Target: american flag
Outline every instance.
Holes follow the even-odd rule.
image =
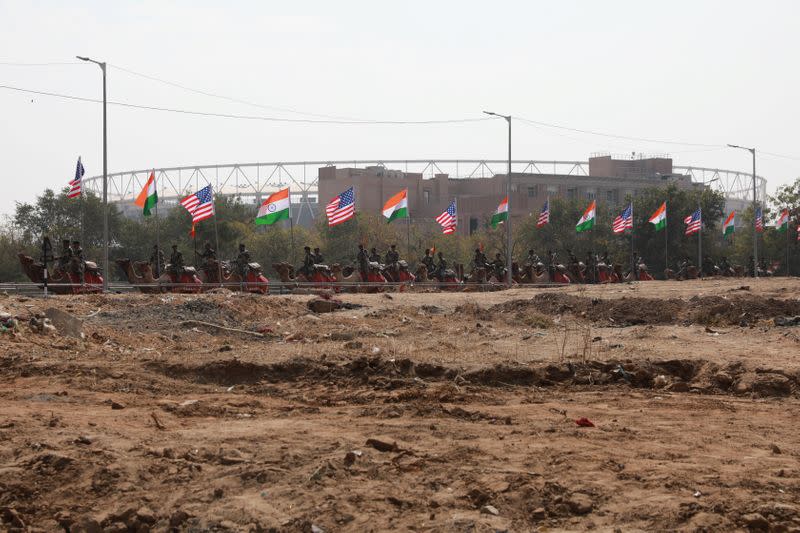
[[[193,226],[198,222],[211,217],[215,214],[214,209],[212,185],[208,185],[197,192],[184,198],[180,203],[192,216],[192,220]]]
[[[543,206],[536,225],[537,228],[540,228],[544,226],[549,223],[550,214],[549,205],[549,199],[545,201]]]
[[[457,224],[456,213],[456,202],[454,199],[444,212],[435,219],[441,225],[443,234],[450,234],[455,232]]]
[[[763,232],[764,230],[763,215],[762,210],[760,207],[756,209],[755,228],[757,232]]]
[[[632,202],[621,214],[615,218],[612,224],[612,231],[615,233],[623,233],[627,229],[633,229],[632,210]]]
[[[75,175],[74,179],[69,182],[70,189],[67,195],[68,198],[72,198],[79,197],[82,191],[82,178],[85,173],[85,170],[81,162],[81,158],[79,156],[76,167]]]
[[[683,220],[686,225],[685,235],[691,235],[700,231],[701,226],[702,222],[701,209],[697,209],[692,215],[688,216]]]
[[[353,186],[334,198],[326,205],[326,213],[328,220],[328,225],[333,226],[350,219],[354,217],[355,208],[354,205],[355,196]]]

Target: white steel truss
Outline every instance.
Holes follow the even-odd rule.
[[[359,160],[241,163],[190,166],[133,170],[108,174],[109,200],[113,202],[131,202],[140,191],[151,172],[155,172],[159,198],[167,202],[175,202],[210,183],[217,194],[238,196],[244,201],[259,202],[269,194],[289,185],[294,202],[301,203],[317,203],[317,168],[328,166],[362,168],[375,166],[420,173],[426,178],[445,173],[454,178],[474,178],[489,177],[506,172],[507,160],[469,159],[378,159],[374,160]],[[752,201],[752,174],[742,171],[675,165],[672,172],[690,176],[693,182],[706,184],[722,192],[727,199]],[[589,162],[582,161],[512,160],[512,172],[581,176],[589,176]],[[97,194],[102,193],[102,175],[83,179],[85,187]],[[757,175],[757,196],[760,203],[766,198],[766,179]]]

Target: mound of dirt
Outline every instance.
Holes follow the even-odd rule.
[[[700,392],[716,393],[753,394],[759,396],[788,396],[800,388],[800,375],[788,374],[779,370],[754,372],[745,370],[739,363],[722,368],[705,360],[679,359],[663,361],[631,360],[618,360],[535,364],[527,365],[504,363],[468,368],[414,362],[408,359],[395,360],[364,356],[342,363],[301,358],[270,364],[246,363],[235,359],[196,364],[164,364],[156,361],[147,365],[150,369],[174,379],[224,386],[290,382],[322,382],[333,379],[342,384],[369,384],[380,388],[395,389],[417,386],[417,379],[429,382],[450,382],[457,378],[462,383],[486,387],[532,387],[625,385],[636,388],[657,388],[666,387],[679,392],[694,389]]]
[[[516,299],[489,307],[490,314],[534,311],[552,316],[566,314],[592,321],[612,325],[625,326],[645,324],[666,324],[695,323],[705,325],[748,325],[761,320],[769,320],[779,316],[791,316],[800,314],[800,300],[778,299],[751,295],[730,297],[714,296],[695,296],[688,300],[678,299],[628,298],[610,299],[592,298],[556,293],[541,293],[530,299]]]

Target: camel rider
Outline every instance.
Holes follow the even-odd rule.
[[[313,257],[314,264],[324,264],[324,259],[323,255],[322,255],[319,247],[315,247],[313,250],[312,259]]]
[[[678,264],[679,269],[676,275],[677,278],[686,277],[688,271],[688,267],[693,266],[690,258],[687,255],[684,260]]]
[[[424,257],[419,261],[426,267],[427,271],[429,277],[435,275],[435,270],[434,259],[431,253],[430,249],[426,249]]]
[[[71,262],[72,269],[74,274],[79,275],[83,275],[85,268],[85,261],[83,255],[83,251],[79,241],[75,240],[72,241],[71,252],[72,255]]]
[[[184,266],[184,262],[182,253],[178,249],[177,244],[172,244],[172,251],[170,259],[170,264],[169,266],[171,274],[177,277],[183,273]]]
[[[367,281],[368,270],[369,268],[369,255],[363,245],[364,244],[358,244],[357,262],[362,281]]]
[[[530,249],[523,263],[524,267],[534,267],[540,262],[540,258],[534,253],[534,250]]]
[[[480,249],[476,247],[474,256],[473,263],[475,269],[482,268],[486,268],[488,264],[488,260],[486,256]]]
[[[400,255],[396,248],[396,244],[391,244],[389,249],[386,254],[385,259],[385,264],[389,266],[391,270],[395,272],[399,271],[399,267]]]
[[[557,257],[556,251],[548,250],[547,255],[548,253],[548,262],[547,267],[549,275],[551,280],[554,279]]]
[[[63,272],[67,272],[72,260],[72,250],[70,246],[70,242],[67,238],[62,241],[62,246],[61,255],[57,258],[58,264],[59,269]]]
[[[505,262],[502,258],[500,253],[497,253],[494,260],[491,264],[494,271],[495,278],[499,281],[503,281],[505,278]]]
[[[708,276],[713,276],[715,272],[715,266],[713,261],[709,255],[705,255],[703,259],[702,269],[704,274]]]
[[[378,255],[377,249],[374,247],[370,249],[369,260],[371,262],[380,264],[381,262],[381,257],[379,253]]]
[[[439,280],[442,281],[444,280],[445,274],[448,268],[448,263],[444,258],[441,250],[438,254],[438,263],[436,266],[436,274]]]
[[[632,269],[634,280],[639,280],[639,275],[640,266],[642,259],[638,252],[639,251],[634,251],[632,259]]]
[[[304,246],[304,257],[302,266],[299,271],[299,272],[309,278],[313,273],[315,269],[314,267],[315,263],[315,257],[311,250],[310,246]]]
[[[719,266],[720,269],[723,275],[729,275],[731,271],[731,266],[726,256],[723,256],[720,261]]]
[[[568,254],[569,258],[570,266],[574,266],[578,264],[579,262],[577,258],[570,249],[567,249]]]
[[[158,278],[164,270],[165,264],[165,257],[163,251],[157,246],[159,245],[154,245],[149,261],[150,266],[153,271],[155,277]]]
[[[210,260],[216,260],[216,252],[209,242],[205,242],[203,251],[201,253],[195,252],[204,262],[206,268],[210,266]]]
[[[587,280],[593,283],[596,277],[596,273],[595,269],[596,267],[595,262],[595,258],[591,252],[587,252],[585,263],[586,272],[587,276]]]
[[[236,259],[236,263],[239,274],[242,280],[246,280],[249,269],[249,265],[251,261],[251,257],[250,253],[246,248],[245,244],[241,243],[239,245],[239,252]]]

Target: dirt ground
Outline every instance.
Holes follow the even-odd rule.
[[[47,299],[0,295],[0,310],[20,318],[20,333],[0,333],[0,531],[456,531],[460,532],[596,530],[601,531],[800,531],[800,321],[784,319],[800,315],[800,280],[713,280],[514,290],[483,293],[403,293],[339,296],[359,308],[312,314],[305,305],[313,296],[261,296],[232,294],[71,296]],[[54,318],[58,332],[31,332],[29,319],[52,307],[84,320],[76,338]],[[580,427],[582,417],[595,425]]]

